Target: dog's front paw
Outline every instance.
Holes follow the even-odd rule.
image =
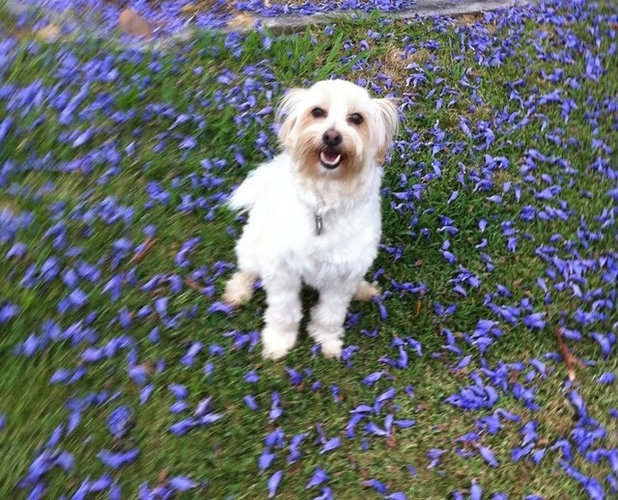
[[[296,339],[296,332],[281,331],[267,327],[262,332],[262,356],[266,359],[277,360],[285,357],[294,346]]]
[[[322,354],[327,358],[331,358],[336,359],[341,357],[344,331],[342,327],[328,327],[311,322],[307,327],[308,334],[320,345]]]
[[[262,356],[264,359],[277,360],[284,358],[288,354],[292,347],[287,348],[277,345],[268,345],[264,344],[262,351]]]
[[[321,351],[323,355],[327,358],[332,359],[339,359],[341,356],[343,342],[340,340],[331,341],[321,342]]]

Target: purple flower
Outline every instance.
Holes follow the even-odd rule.
[[[199,353],[203,347],[202,343],[198,342],[193,342],[188,350],[183,357],[180,362],[185,366],[191,366],[195,362],[195,358]]]
[[[401,428],[408,428],[413,426],[416,425],[416,421],[411,419],[395,419],[393,423],[397,426]]]
[[[102,461],[104,465],[116,469],[121,467],[136,460],[136,459],[139,454],[139,449],[135,448],[125,452],[113,452],[104,449],[99,452],[96,456]]]
[[[208,307],[208,312],[212,314],[213,313],[219,312],[227,316],[231,316],[233,314],[234,310],[228,305],[222,302],[213,302],[209,308]]]
[[[283,471],[279,470],[272,475],[269,479],[267,484],[269,493],[268,497],[269,499],[274,498],[275,495],[283,475]]]
[[[69,294],[68,299],[72,306],[76,308],[80,308],[84,306],[88,299],[88,295],[84,292],[78,288],[77,288]]]
[[[269,414],[269,418],[271,422],[277,419],[282,415],[283,411],[280,405],[280,397],[278,392],[274,391],[271,396],[271,408]]]
[[[470,500],[481,500],[483,491],[481,486],[473,480],[470,489]]]
[[[199,425],[203,426],[205,425],[209,425],[218,421],[223,418],[224,414],[213,413],[211,412],[199,417],[197,421]]]
[[[317,497],[314,497],[313,500],[334,500],[334,495],[332,489],[327,487],[323,487],[321,491],[321,495]]]
[[[610,385],[614,383],[615,379],[615,374],[611,372],[604,372],[597,378],[597,382],[600,384],[605,384]]]
[[[576,390],[571,390],[568,396],[569,400],[578,413],[580,417],[584,417],[587,415],[586,406],[582,398]]]
[[[543,330],[546,325],[546,321],[543,319],[547,313],[543,312],[537,312],[539,313],[534,313],[527,316],[522,319],[523,324],[527,327],[531,329],[539,330]]]
[[[319,485],[330,479],[330,477],[324,469],[317,467],[315,470],[313,475],[308,483],[304,489],[309,489]]]
[[[12,246],[7,252],[5,258],[8,259],[16,258],[17,259],[22,258],[26,254],[27,250],[27,245],[22,242],[15,242]]]
[[[430,461],[427,468],[430,469],[435,468],[439,463],[443,454],[447,452],[445,450],[433,448],[426,452],[427,457]]]
[[[522,447],[516,447],[511,450],[511,456],[512,460],[516,462],[522,459],[522,458],[530,453],[534,447],[534,444],[531,443],[527,445]]]
[[[170,426],[169,430],[174,434],[179,435],[183,435],[191,429],[198,425],[198,421],[194,419],[190,418],[175,423]]]
[[[295,386],[297,386],[301,384],[303,379],[302,380],[302,375],[295,370],[288,367],[286,367],[285,370],[290,378],[290,383]]]
[[[153,384],[149,384],[147,385],[141,389],[139,398],[140,404],[141,405],[145,404],[150,397],[152,393],[154,390],[154,386]]]
[[[127,405],[120,405],[108,415],[106,420],[109,431],[118,439],[126,435],[131,428],[133,423],[133,411]]]
[[[361,382],[365,385],[372,385],[385,375],[387,375],[387,373],[383,371],[379,371],[381,372],[375,372],[368,375]]]
[[[193,413],[195,417],[200,417],[207,413],[210,409],[212,400],[212,397],[207,397],[199,402],[196,407]]]
[[[168,385],[168,387],[169,391],[178,399],[184,399],[188,396],[188,392],[187,388],[183,385],[175,383],[172,383]]]
[[[370,479],[363,481],[363,485],[366,486],[371,487],[377,491],[381,494],[384,495],[387,493],[387,489],[385,484],[375,479]]]
[[[255,396],[249,395],[243,396],[243,400],[249,409],[256,411],[260,408],[257,402],[254,397]]]
[[[5,139],[14,122],[13,118],[11,116],[7,116],[0,123],[0,142],[3,142]]]
[[[187,405],[186,401],[180,400],[182,401],[177,401],[170,405],[170,412],[174,414],[177,414],[182,412],[186,410],[188,405]]]
[[[183,139],[180,145],[180,149],[192,149],[196,147],[197,145],[197,141],[192,137],[188,136]]]
[[[386,430],[382,429],[372,422],[369,422],[365,427],[365,431],[368,433],[379,436],[386,436],[387,434]]]
[[[289,448],[289,455],[287,459],[287,463],[292,463],[296,462],[300,458],[301,454],[299,449],[300,445],[305,438],[308,437],[308,433],[301,433],[293,436],[290,443]]]
[[[486,462],[493,467],[497,467],[499,464],[497,460],[495,458],[493,453],[489,448],[481,446],[479,446],[478,449],[481,456],[485,461]]]
[[[178,491],[187,491],[195,488],[199,485],[186,476],[176,476],[168,479],[168,484],[173,490]]]
[[[167,311],[168,303],[169,299],[166,297],[161,297],[157,299],[156,299],[154,305],[155,303],[155,309],[157,313],[160,317],[166,317],[167,315]]]
[[[101,492],[107,489],[111,486],[112,482],[112,478],[108,474],[104,474],[99,478],[95,480],[89,482],[88,488],[88,492],[96,493]]]
[[[323,454],[338,448],[340,446],[341,442],[340,438],[338,437],[334,437],[325,442],[321,450],[320,449],[320,454]]]
[[[264,471],[265,469],[269,468],[273,461],[276,457],[275,454],[266,450],[259,456],[258,461],[258,466],[260,471]]]

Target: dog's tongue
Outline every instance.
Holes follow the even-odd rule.
[[[339,158],[339,153],[332,151],[327,150],[322,153],[322,158],[326,163],[330,163],[333,164],[337,162]]]
[[[327,151],[324,152],[324,159],[329,162],[331,163],[335,161],[337,159],[338,155],[336,152],[327,150]]]

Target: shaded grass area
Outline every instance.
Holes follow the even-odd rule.
[[[611,344],[615,305],[603,319],[581,327],[574,318],[578,306],[588,310],[590,299],[580,300],[571,288],[553,291],[548,305],[537,281],[549,266],[536,250],[542,245],[560,245],[559,256],[615,260],[615,227],[602,212],[615,206],[615,179],[593,166],[599,157],[616,159],[593,139],[615,148],[616,116],[608,102],[618,94],[616,54],[610,52],[613,8],[604,3],[588,16],[561,10],[567,28],[557,28],[549,14],[533,22],[517,10],[471,21],[435,20],[394,23],[377,18],[279,36],[256,32],[246,38],[208,34],[171,52],[137,52],[86,39],[80,44],[41,45],[26,39],[4,41],[0,116],[14,117],[0,148],[1,257],[20,241],[28,247],[22,256],[1,260],[0,304],[18,304],[20,313],[0,325],[0,412],[7,416],[0,443],[0,489],[5,496],[23,495],[38,483],[15,489],[59,425],[59,440],[49,448],[71,452],[74,468],[55,467],[41,480],[51,497],[75,493],[85,480],[108,474],[133,498],[143,483],[166,486],[175,475],[189,476],[209,498],[263,498],[273,472],[283,470],[279,498],[312,498],[321,488],[304,489],[318,466],[331,475],[327,484],[338,498],[381,497],[378,480],[389,493],[403,491],[411,498],[443,498],[456,489],[467,494],[474,483],[513,496],[580,497],[583,485],[560,467],[561,451],[548,449],[560,438],[572,439],[579,412],[568,403],[565,368],[557,353],[555,328],[581,329],[583,339],[567,341],[577,356],[597,363],[577,372],[576,389],[606,434],[593,442],[593,449],[616,446],[615,386],[597,384],[599,374],[616,371],[616,356],[590,334],[598,331]],[[256,164],[275,153],[271,108],[284,89],[331,76],[366,79],[373,92],[398,96],[404,116],[403,130],[385,172],[383,248],[373,268],[385,293],[380,304],[352,304],[346,344],[355,347],[347,363],[314,358],[307,337],[283,362],[263,362],[251,342],[260,328],[264,294],[232,317],[212,309],[233,264],[232,248],[241,223],[221,206],[227,192]],[[469,376],[505,366],[507,388],[492,407],[465,411],[444,401],[473,382]],[[221,420],[178,437],[169,428],[190,414],[169,412],[176,399],[168,387],[173,383],[186,385],[190,411],[207,396]],[[541,331],[499,317],[487,304],[522,306],[522,301],[535,311],[547,313]],[[538,466],[527,457],[514,462],[511,451],[522,443],[521,426],[538,420],[536,449],[548,448]],[[591,461],[575,450],[572,465],[611,492],[609,460]],[[501,407],[522,420],[499,419],[504,427],[495,434],[483,431],[468,444],[458,440]],[[122,438],[112,437],[105,420],[121,404],[133,409],[132,429]],[[471,337],[480,319],[497,321],[502,333],[484,353]],[[118,451],[139,448],[138,460],[112,471],[95,456],[103,449]],[[38,338],[51,320],[65,335],[16,356],[14,350],[33,334]],[[368,420],[384,429],[388,414],[417,421],[411,428],[395,428],[388,438],[363,433]],[[345,436],[351,409],[372,404],[381,399],[381,409],[357,425],[355,438]],[[615,287],[595,268],[581,287],[615,300]],[[257,465],[267,435],[280,428],[285,444],[271,446],[274,462],[262,473]],[[392,341],[410,337],[421,343],[421,356],[407,343],[407,368],[388,367],[383,358],[400,359],[401,351]],[[538,212],[549,206],[571,214],[565,218],[521,220],[522,207],[530,205]],[[84,362],[88,347],[104,347],[119,337],[127,341],[105,360]],[[478,288],[463,283],[466,295],[452,291],[462,265],[481,281]],[[88,368],[75,382],[49,384],[58,369]],[[586,50],[603,58],[598,78],[587,78]],[[518,382],[534,392],[535,411],[512,392]],[[291,437],[304,433],[299,459],[289,462]],[[132,259],[152,231],[157,243],[138,261]],[[504,224],[513,221],[517,250],[509,252]],[[500,465],[491,468],[479,454],[479,446],[490,448]],[[88,296],[85,301],[60,305],[76,287]],[[185,355],[196,341],[203,347],[190,364]],[[325,441],[340,437],[340,447],[322,453]],[[367,374],[389,372],[372,385],[363,384]],[[145,384],[155,387],[147,402],[138,403]],[[576,106],[565,121],[562,103],[569,98]],[[251,411],[242,399],[253,394],[260,409]],[[75,429],[67,433],[71,413],[82,417]],[[129,375],[136,365],[144,371],[144,383]],[[555,185],[561,190],[546,199],[537,194]],[[271,412],[275,392],[280,399],[281,415]],[[560,68],[566,73],[555,82],[545,76]],[[443,257],[447,239],[457,263]],[[568,162],[539,160],[530,150]],[[180,253],[192,237],[201,238],[186,254]],[[244,379],[250,369],[260,374],[255,384]],[[559,89],[560,101],[538,98]],[[543,360],[545,378],[529,362]],[[580,45],[565,46],[567,30]],[[95,392],[99,401],[75,403]],[[579,55],[571,63],[559,60],[569,54]],[[435,449],[445,452],[432,466]],[[470,354],[468,366],[454,368]],[[439,312],[455,303],[454,313]],[[497,293],[500,284],[513,295]],[[161,339],[151,341],[155,326]]]

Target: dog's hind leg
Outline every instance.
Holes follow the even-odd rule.
[[[359,281],[359,283],[354,294],[353,299],[364,302],[368,302],[375,298],[380,296],[380,288],[378,287],[376,282],[372,283],[367,282],[366,280]]]
[[[248,302],[251,298],[253,294],[253,286],[257,278],[257,276],[254,272],[240,270],[235,272],[226,284],[223,296],[223,301],[232,307],[236,308]]]

